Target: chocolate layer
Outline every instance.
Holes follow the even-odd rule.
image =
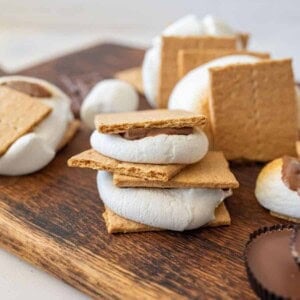
[[[282,175],[282,179],[286,186],[290,189],[297,192],[299,196],[300,194],[300,161],[296,158],[291,157],[287,156],[284,156],[283,158]]]
[[[28,95],[32,97],[41,98],[48,98],[52,97],[52,95],[50,91],[42,86],[36,83],[27,82],[23,81],[8,81],[0,84],[9,88],[13,89]]]
[[[123,138],[130,140],[142,139],[143,138],[151,136],[156,136],[161,134],[174,135],[188,135],[193,133],[193,127],[173,128],[169,127],[171,128],[135,128],[127,130],[124,134],[122,134]]]
[[[294,299],[299,299],[300,293],[300,271],[291,254],[290,243],[291,236],[293,232],[292,227],[279,230],[267,231],[254,238],[248,245],[246,252],[246,256],[248,267],[257,281],[266,290],[264,293],[268,292],[282,297]],[[297,249],[300,245],[299,239],[297,242]]]

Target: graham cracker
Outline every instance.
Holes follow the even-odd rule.
[[[102,114],[95,116],[95,124],[96,128],[99,132],[113,134],[122,133],[130,129],[137,128],[166,128],[170,127],[174,128],[187,127],[204,127],[207,118],[203,115],[198,114],[182,110],[173,110],[161,109],[159,110],[150,110],[130,112],[120,113],[116,113]]]
[[[210,114],[212,129],[214,137],[214,146],[216,150],[222,150],[228,160],[242,159],[260,161],[268,161],[284,155],[296,156],[295,144],[297,137],[297,111],[293,72],[290,58],[282,60],[265,60],[252,64],[240,64],[210,69]]]
[[[57,148],[58,151],[65,147],[73,138],[77,132],[80,126],[80,120],[76,120],[76,119],[69,122],[68,127],[65,133],[63,138]]]
[[[185,166],[181,164],[166,165],[144,164],[131,163],[127,162],[122,162],[108,157],[103,155],[92,149],[90,149],[72,157],[68,161],[68,166],[72,167],[87,168],[98,170],[104,170],[110,172],[142,178],[144,180],[156,180],[167,181],[174,176],[180,172]]]
[[[271,211],[270,210],[270,214],[275,217],[289,221],[289,222],[300,223],[300,219],[291,217],[284,215]]]
[[[177,66],[177,54],[179,50],[184,49],[204,49],[202,50],[211,49],[236,49],[237,45],[237,37],[218,37],[206,36],[196,37],[162,36],[161,57],[161,63],[160,68],[157,107],[162,108],[166,108],[167,106],[169,97],[174,87],[178,80],[177,73],[176,74]]]
[[[136,67],[132,68],[120,71],[115,74],[114,77],[121,80],[126,82],[132,85],[140,94],[144,94],[143,82],[142,77],[142,71],[141,67]]]
[[[45,119],[52,109],[38,100],[19,92],[9,88],[2,86],[0,88],[0,155],[3,155],[12,144],[19,138],[30,131],[39,123],[44,119]]]
[[[163,229],[152,227],[129,220],[122,217],[116,214],[107,207],[105,207],[105,212],[103,213],[103,217],[105,221],[108,233],[112,234],[113,233],[129,233],[140,232],[159,231],[163,231]],[[215,219],[206,225],[205,227],[212,227],[227,226],[231,224],[231,218],[229,213],[223,201],[215,210]]]
[[[269,59],[270,57],[269,53],[260,52],[256,52],[244,50],[228,49],[210,49],[206,50],[200,49],[183,49],[178,51],[177,58],[177,64],[178,80],[185,76],[188,72],[212,60],[222,57],[230,55],[249,55],[257,57],[263,59]]]
[[[189,165],[179,173],[168,181],[154,180],[146,181],[141,178],[126,176],[114,173],[113,178],[113,183],[119,187],[138,187],[161,188],[234,188],[238,188],[239,184],[232,172],[230,170],[227,162],[222,152],[217,152],[211,151],[200,161],[192,165]]]

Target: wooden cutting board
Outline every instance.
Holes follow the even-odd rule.
[[[232,165],[232,169],[240,182],[241,186],[227,202],[232,218],[232,225],[228,227],[204,229],[181,233],[172,232],[108,235],[102,217],[103,207],[96,188],[96,171],[68,168],[66,162],[69,157],[88,148],[90,132],[83,127],[71,144],[58,154],[54,161],[43,170],[30,176],[16,177],[0,177],[0,246],[29,262],[45,270],[94,298],[133,298],[140,299],[145,298],[161,299],[165,298],[180,299],[190,298],[213,299],[256,299],[248,284],[244,266],[243,254],[244,246],[250,232],[261,226],[266,226],[280,222],[259,206],[254,197],[255,179],[262,165]],[[44,78],[60,86],[73,97],[73,108],[77,112],[82,97],[93,83],[104,78],[110,78],[116,71],[141,64],[144,51],[108,44],[98,46],[54,60],[22,72],[22,74]],[[141,98],[141,108],[147,108],[145,100]]]

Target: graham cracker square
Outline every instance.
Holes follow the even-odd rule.
[[[96,129],[100,132],[104,133],[113,134],[123,133],[130,129],[143,128],[166,128],[170,127],[174,128],[189,127],[204,127],[206,121],[206,117],[202,115],[182,110],[174,110],[161,109],[157,110],[150,110],[130,112],[120,113],[100,114],[95,117],[95,123]]]
[[[186,75],[190,71],[212,60],[222,57],[230,55],[249,55],[257,57],[263,59],[269,59],[271,54],[267,53],[261,52],[256,52],[244,50],[228,49],[210,49],[206,50],[200,49],[182,49],[178,51],[177,58],[178,61],[177,64],[178,79],[180,79]]]
[[[234,175],[230,170],[227,162],[222,152],[217,152],[211,151],[201,160],[195,164],[189,165],[178,173],[178,174],[167,181],[157,180],[144,180],[141,178],[127,176],[114,173],[113,178],[114,184],[119,187],[140,187],[163,188],[221,188],[225,189],[230,188],[238,188],[239,184]]]
[[[143,164],[132,163],[126,162],[122,162],[109,157],[103,155],[92,149],[90,149],[72,157],[68,161],[68,166],[71,167],[87,168],[97,170],[104,170],[110,172],[126,175],[134,177],[136,176],[141,178],[144,180],[156,180],[167,181],[181,171],[186,165],[179,164],[167,165]]]
[[[140,94],[144,94],[143,84],[142,77],[142,71],[141,67],[133,67],[135,68],[131,68],[120,71],[116,73],[114,77],[118,79],[122,80],[132,85]]]
[[[13,143],[19,138],[29,132],[38,124],[48,116],[52,109],[40,101],[25,94],[9,88],[2,86],[0,88],[0,156],[4,154]]]
[[[155,231],[163,231],[163,229],[152,227],[132,221],[124,218],[116,214],[107,207],[105,207],[105,212],[103,213],[103,217],[105,221],[108,233],[112,234],[113,233],[131,233]],[[231,224],[231,220],[230,215],[223,201],[215,210],[215,219],[206,225],[208,227],[212,227],[227,226]]]
[[[261,161],[268,161],[284,155],[296,155],[295,144],[297,137],[297,108],[293,72],[290,58],[282,60],[267,60],[251,64],[240,64],[210,69],[210,113],[215,149],[223,151],[228,160],[241,159]]]
[[[177,54],[179,50],[184,49],[201,49],[205,50],[210,49],[236,49],[237,45],[237,37],[214,37],[210,36],[192,37],[162,36],[161,56],[161,60],[158,92],[157,107],[162,108],[166,108],[167,106],[169,97],[174,87],[178,80],[177,71]]]

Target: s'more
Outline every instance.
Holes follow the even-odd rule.
[[[181,231],[194,229],[204,226],[218,226],[230,224],[230,216],[223,201],[232,194],[232,189],[237,188],[239,184],[229,169],[228,164],[222,152],[208,152],[208,141],[203,130],[206,120],[205,116],[180,110],[149,110],[129,113],[105,114],[96,116],[95,121],[96,129],[91,136],[91,149],[70,158],[67,164],[71,167],[91,168],[98,170],[97,179],[97,185],[100,197],[104,203],[105,209],[103,216],[109,233],[169,230]]]

